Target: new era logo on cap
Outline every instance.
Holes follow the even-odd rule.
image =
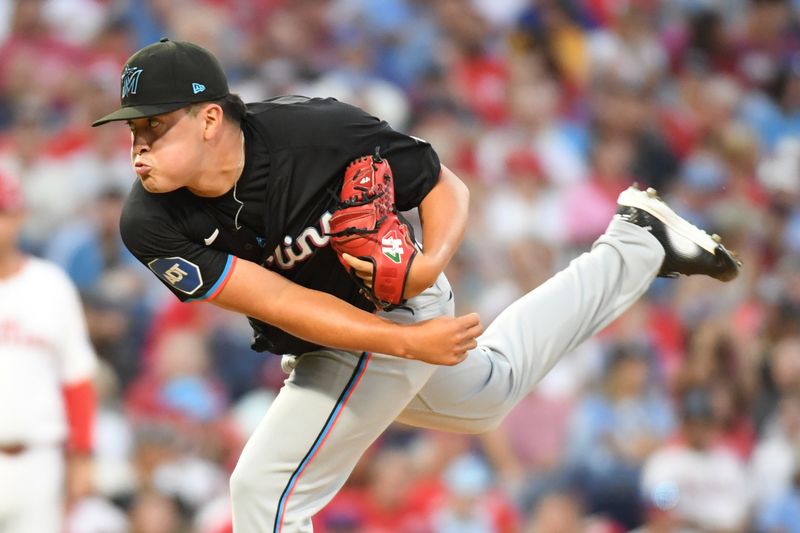
[[[192,86],[193,94],[197,94],[202,92],[206,90],[206,89],[205,85],[198,83],[192,83]]]

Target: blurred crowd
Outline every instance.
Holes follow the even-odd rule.
[[[396,128],[427,140],[472,190],[471,227],[448,271],[459,312],[478,310],[484,323],[588,248],[614,214],[616,195],[632,182],[655,187],[684,218],[721,235],[746,265],[740,277],[729,285],[702,278],[657,281],[642,300],[604,332],[564,358],[497,431],[481,436],[450,435],[394,425],[369,451],[336,499],[314,521],[319,533],[558,533],[639,531],[800,532],[800,0],[0,0],[0,171],[21,178],[30,212],[22,240],[26,250],[62,265],[81,291],[94,344],[103,362],[96,382],[102,394],[96,434],[96,492],[70,509],[70,533],[222,533],[230,530],[227,478],[244,442],[284,380],[279,357],[250,351],[247,321],[211,306],[179,304],[121,245],[117,225],[122,202],[134,178],[129,165],[129,134],[125,126],[91,129],[87,124],[118,106],[120,69],[131,52],[164,36],[197,42],[215,52],[226,68],[233,90],[249,102],[280,94],[331,96],[363,107]]]

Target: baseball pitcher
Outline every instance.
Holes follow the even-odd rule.
[[[311,532],[311,519],[341,487],[362,453],[394,419],[420,427],[479,433],[495,427],[516,402],[526,395],[563,355],[618,316],[646,290],[656,275],[703,274],[727,281],[737,276],[739,265],[718,240],[680,218],[652,192],[630,188],[619,196],[619,211],[591,251],[574,260],[570,266],[505,310],[484,332],[477,315],[453,317],[453,294],[442,272],[457,249],[467,226],[468,190],[459,178],[440,162],[431,144],[395,131],[387,123],[355,107],[330,99],[286,96],[246,105],[229,91],[223,70],[211,53],[194,44],[163,39],[136,52],[124,66],[121,79],[121,108],[95,122],[125,121],[131,130],[133,166],[138,177],[127,199],[121,222],[122,238],[131,251],[182,301],[205,301],[249,316],[254,330],[253,348],[281,354],[289,378],[246,446],[230,481],[235,532]],[[399,212],[419,208],[424,248],[419,247]]]

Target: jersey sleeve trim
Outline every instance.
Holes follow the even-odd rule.
[[[226,285],[230,278],[237,262],[237,257],[233,255],[229,254],[223,271],[217,281],[212,285],[204,296],[200,297],[187,299],[186,302],[204,301],[208,301],[216,297]]]

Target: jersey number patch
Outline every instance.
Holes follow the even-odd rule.
[[[148,263],[148,267],[160,278],[176,289],[188,295],[194,294],[203,284],[200,268],[195,264],[187,260],[180,257],[172,257],[168,258],[161,258],[153,260]]]

